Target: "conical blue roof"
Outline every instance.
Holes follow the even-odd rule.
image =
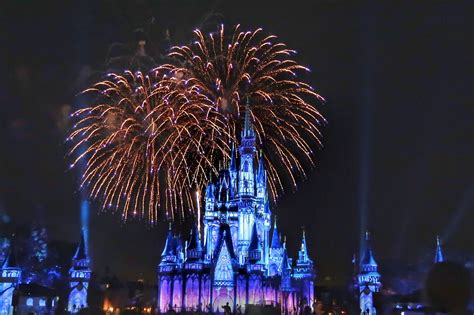
[[[277,225],[277,221],[275,216],[274,223],[274,225],[273,230],[271,242],[271,248],[278,249],[276,248],[281,248],[281,241],[279,235]]]
[[[79,244],[77,248],[73,259],[76,260],[83,260],[88,259],[87,251],[84,233],[84,230],[81,230],[81,239]]]
[[[438,235],[437,237],[436,244],[436,251],[434,261],[435,263],[439,263],[444,261],[444,257],[441,245],[441,241]]]
[[[284,249],[282,261],[282,270],[286,270],[291,269],[291,265],[290,267],[287,251],[287,250],[285,247]]]
[[[302,261],[309,261],[309,258],[307,248],[306,240],[305,236],[305,232],[303,229],[303,232],[301,244],[299,254],[299,260]]]
[[[191,229],[190,239],[188,243],[187,250],[195,250],[202,251],[202,247],[198,229],[196,223],[192,226],[194,227]]]
[[[366,234],[365,241],[365,247],[364,254],[361,260],[360,265],[363,266],[368,266],[377,267],[377,264],[375,260],[371,246],[370,234],[367,230]]]
[[[175,244],[175,242],[171,227],[171,223],[170,223],[168,232],[167,237],[165,242],[165,246],[161,255],[162,256],[172,256],[176,255]]]
[[[260,244],[259,242],[257,230],[256,223],[254,223],[252,231],[251,240],[249,247],[249,251],[255,250],[259,250],[260,248]]]

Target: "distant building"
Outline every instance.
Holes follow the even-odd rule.
[[[374,304],[374,294],[380,291],[381,284],[380,279],[380,275],[378,272],[378,266],[375,260],[372,249],[370,241],[369,233],[367,231],[366,233],[364,255],[360,261],[358,279],[360,310],[362,315],[372,315],[376,314],[376,310]]]
[[[83,231],[81,234],[81,240],[76,252],[72,261],[72,266],[69,271],[69,282],[71,290],[68,297],[68,304],[67,309],[72,314],[78,313],[83,308],[88,307],[87,300],[88,290],[91,274],[90,265],[90,261],[88,257],[86,245]]]
[[[17,290],[17,294],[18,298],[16,303],[17,307],[16,315],[25,315],[34,314],[51,315],[55,314],[55,311],[58,305],[59,296],[55,291],[51,289],[37,284],[32,283],[30,284],[20,284]]]
[[[431,307],[426,305],[423,299],[421,289],[412,294],[401,296],[397,296],[393,299],[392,306],[393,310],[393,314],[398,315],[398,314],[411,315],[430,313],[435,313],[435,310],[431,309]],[[434,259],[434,264],[440,263],[444,262],[444,255],[440,238],[437,235],[436,240],[436,245]]]
[[[13,306],[13,295],[19,283],[21,276],[21,270],[17,264],[13,243],[11,242],[9,253],[3,263],[1,268],[0,281],[0,314],[5,315],[9,315],[13,314],[14,307]]]
[[[230,162],[227,169],[221,169],[217,181],[208,185],[204,198],[204,219],[203,244],[197,226],[193,228],[188,242],[184,243],[182,239],[173,235],[170,227],[159,266],[158,287],[158,312],[193,310],[220,312],[243,312],[251,306],[275,306],[281,314],[298,314],[302,309],[311,307],[314,301],[314,278],[313,261],[309,258],[304,231],[296,264],[288,256],[285,243],[281,241],[275,220],[271,234],[272,222],[267,186],[267,176],[263,158],[257,158],[256,149],[256,135],[251,122],[249,109],[247,107],[241,138],[238,164],[236,149],[232,149]]]

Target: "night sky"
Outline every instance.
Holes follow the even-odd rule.
[[[211,29],[220,21],[230,26],[240,23],[244,29],[262,27],[298,51],[297,60],[313,70],[305,77],[328,102],[321,108],[329,123],[324,129],[324,149],[317,154],[318,166],[294,193],[288,193],[272,208],[279,218],[280,230],[287,235],[290,253],[295,257],[302,226],[306,226],[309,250],[321,279],[330,275],[335,283],[344,283],[352,273],[351,258],[358,249],[361,226],[367,226],[373,234],[375,253],[383,271],[383,262],[413,263],[433,256],[436,233],[443,238],[447,255],[474,252],[473,230],[474,226],[474,138],[472,81],[473,53],[470,1],[348,1],[336,0],[302,1],[12,1],[2,8],[0,15],[0,60],[5,61],[0,81],[0,207],[14,222],[28,225],[34,222],[46,226],[51,239],[78,241],[80,228],[80,195],[77,191],[77,171],[69,171],[64,140],[69,127],[67,114],[78,106],[75,94],[106,70],[104,63],[113,42],[134,43],[134,29],[144,28],[156,53],[165,28],[169,29],[172,43],[187,43],[195,26]],[[138,221],[121,226],[118,217],[92,210],[90,221],[91,254],[95,271],[102,272],[107,264],[121,278],[154,280],[165,233],[165,222],[153,230]]]

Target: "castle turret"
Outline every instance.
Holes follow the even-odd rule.
[[[437,236],[436,241],[436,252],[435,254],[434,263],[439,263],[444,261],[444,257],[441,244],[441,240],[440,240],[439,236]]]
[[[169,267],[176,264],[178,259],[176,251],[175,242],[171,226],[171,224],[170,224],[164,248],[162,252],[161,257],[160,269],[169,269]]]
[[[72,266],[69,271],[69,279],[71,291],[70,290],[68,301],[68,311],[72,314],[78,313],[83,308],[87,307],[87,303],[88,287],[91,275],[90,262],[87,251],[84,235],[84,231],[81,231],[81,239],[72,261]]]
[[[277,223],[276,217],[275,216],[271,242],[269,253],[269,269],[268,267],[269,276],[274,276],[281,273],[282,271],[281,267],[282,263],[284,249],[281,243],[280,236],[278,232]]]
[[[303,231],[302,240],[301,242],[300,249],[298,253],[298,258],[296,262],[296,265],[294,273],[294,278],[299,279],[312,279],[313,275],[313,263],[308,254],[305,233],[304,229]]]
[[[12,240],[10,247],[9,252],[1,266],[0,283],[0,314],[10,315],[14,313],[13,312],[14,307],[12,306],[13,294],[20,280],[21,276],[21,270],[17,263],[13,242]]]
[[[309,257],[307,248],[305,231],[303,229],[301,244],[293,274],[293,278],[297,281],[297,285],[300,290],[303,304],[311,306],[313,302],[314,298],[314,276],[313,261]]]
[[[371,315],[376,314],[376,310],[373,304],[373,295],[379,291],[381,286],[380,279],[380,275],[378,272],[378,266],[375,260],[372,249],[371,245],[369,232],[366,232],[364,254],[360,262],[358,278],[358,282],[360,297],[360,306],[361,314],[366,315]]]
[[[198,230],[196,224],[194,224],[190,234],[190,239],[187,246],[186,251],[186,258],[187,262],[192,261],[199,261],[202,259],[203,251],[201,241]]]

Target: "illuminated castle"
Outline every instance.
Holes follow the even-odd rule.
[[[203,241],[196,225],[192,230],[189,240],[185,242],[179,237],[174,237],[170,227],[159,266],[158,291],[158,311],[162,313],[169,311],[199,310],[217,312],[244,312],[246,307],[257,305],[272,305],[280,309],[281,314],[294,314],[304,307],[311,306],[314,300],[314,278],[313,263],[308,254],[304,232],[296,264],[288,256],[285,242],[281,241],[277,228],[276,221],[272,221],[267,189],[267,176],[262,156],[257,161],[255,141],[256,137],[247,107],[241,138],[241,144],[238,149],[239,161],[237,163],[237,152],[233,147],[228,169],[221,169],[217,181],[208,185],[204,196]]]

